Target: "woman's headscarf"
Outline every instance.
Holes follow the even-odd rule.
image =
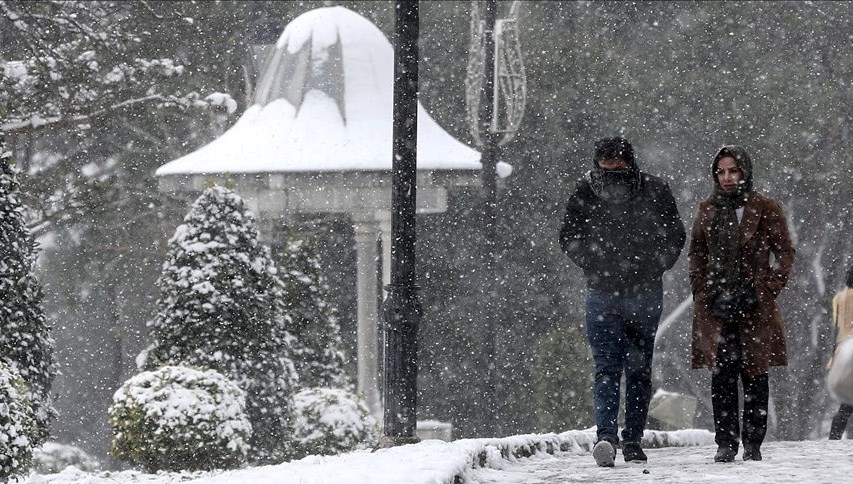
[[[752,162],[750,156],[743,147],[736,145],[728,145],[721,148],[715,156],[711,165],[711,172],[714,183],[714,188],[708,199],[716,208],[710,229],[710,237],[709,246],[711,258],[711,270],[709,276],[709,282],[712,288],[732,288],[739,282],[739,223],[737,217],[736,210],[746,204],[752,190]],[[725,191],[720,184],[717,175],[719,161],[725,157],[733,157],[743,176],[736,191],[731,193]]]

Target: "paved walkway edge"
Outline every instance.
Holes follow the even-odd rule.
[[[468,455],[468,464],[447,483],[460,484],[467,482],[465,474],[468,469],[479,468],[499,468],[501,461],[529,457],[539,453],[553,454],[557,452],[589,453],[597,440],[595,430],[574,430],[557,434],[553,433],[541,434],[527,434],[503,438],[487,439],[464,439],[451,442],[452,446],[459,447],[460,451]],[[714,434],[706,430],[687,429],[675,431],[660,431],[646,430],[642,440],[642,447],[647,448],[678,447],[709,445],[714,443]]]

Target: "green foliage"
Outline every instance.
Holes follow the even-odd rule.
[[[348,388],[352,386],[344,370],[344,358],[336,308],[329,301],[329,289],[322,272],[316,249],[310,240],[294,230],[288,233],[283,247],[280,265],[280,274],[283,285],[283,308],[288,317],[288,328],[295,337],[294,350],[294,359],[298,362],[296,366],[299,373],[300,382],[303,387],[327,387]]]
[[[370,445],[378,430],[377,424],[371,416],[363,400],[353,393],[342,389],[315,388],[301,390],[294,398],[294,413],[296,417],[294,425],[294,438],[297,458],[309,455],[329,455],[353,450],[359,445]]]
[[[32,438],[36,431],[36,424],[32,407],[28,399],[28,393],[26,384],[17,372],[0,360],[0,481],[6,482],[10,479],[15,479],[28,470],[32,456],[34,442]]]
[[[588,344],[582,330],[565,323],[551,331],[540,344],[535,372],[535,392],[536,412],[539,430],[543,432],[557,432],[584,429],[594,425],[592,390],[594,369]]]
[[[291,336],[286,330],[287,321],[282,309],[282,284],[266,247],[260,243],[253,215],[239,196],[221,186],[203,191],[169,242],[169,254],[158,283],[161,293],[157,301],[158,313],[150,323],[152,344],[140,355],[143,368],[152,369],[162,365],[180,365],[217,370],[230,378],[247,393],[247,413],[254,429],[251,441],[250,460],[257,462],[279,462],[288,456],[292,394],[297,383],[290,347]]]
[[[245,463],[252,428],[245,413],[245,393],[219,372],[212,370],[201,371],[186,367],[166,366],[154,371],[141,373],[128,380],[115,394],[109,412],[109,421],[114,433],[113,450],[115,457],[143,467],[149,471],[207,470],[239,467]]]
[[[47,436],[48,423],[54,412],[50,397],[50,390],[54,375],[52,360],[53,343],[42,307],[42,288],[32,272],[36,256],[35,242],[24,222],[24,208],[19,199],[20,189],[17,179],[17,170],[13,167],[10,155],[0,141],[0,248],[0,339],[0,360],[13,368],[27,384],[27,398],[32,404],[36,421],[35,433],[28,436],[37,447]]]

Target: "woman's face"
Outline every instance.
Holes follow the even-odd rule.
[[[738,167],[734,158],[730,156],[725,156],[718,161],[716,176],[717,176],[717,181],[724,191],[729,192],[736,192],[739,184],[743,177],[743,173]]]

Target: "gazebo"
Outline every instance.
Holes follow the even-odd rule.
[[[347,213],[354,227],[357,262],[357,316],[358,388],[374,415],[382,416],[378,377],[377,238],[382,236],[383,283],[388,284],[390,259],[393,48],[380,30],[365,18],[343,7],[326,7],[306,12],[288,24],[267,58],[251,105],[230,129],[208,145],[160,167],[156,172],[162,192],[199,192],[211,182],[230,182],[258,216],[265,237],[274,237],[276,226],[289,216],[302,213]],[[480,153],[451,137],[418,105],[418,150],[417,205],[419,213],[437,213],[446,210],[448,186],[479,184]],[[512,169],[501,162],[497,171],[506,177]]]

